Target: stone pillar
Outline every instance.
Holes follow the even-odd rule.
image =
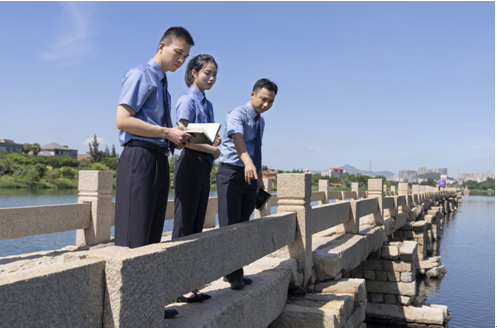
[[[383,185],[383,196],[387,196],[388,195],[387,192],[388,194],[387,186],[385,185]]]
[[[352,192],[356,192],[357,198],[355,199],[359,199],[360,198],[359,191],[359,183],[357,182],[351,182],[351,190]]]
[[[318,188],[319,191],[324,191],[324,201],[319,201],[319,205],[328,204],[329,202],[329,180],[323,179],[318,180],[319,183]]]
[[[418,205],[422,203],[422,198],[420,192],[420,185],[412,185],[412,188],[413,198],[415,194],[417,194],[418,200],[418,204],[415,205]]]
[[[91,207],[90,228],[82,230],[77,230],[76,241],[76,246],[93,245],[100,243],[109,241],[114,212],[111,197],[113,186],[113,172],[107,171],[91,171],[81,170],[79,173],[79,194],[78,203],[91,203]]]
[[[278,183],[278,213],[287,212],[295,212],[297,216],[297,227],[296,238],[294,242],[286,247],[290,256],[297,260],[299,271],[303,273],[303,279],[302,286],[306,286],[312,283],[312,270],[313,266],[312,251],[312,209],[310,205],[310,198],[312,194],[312,175],[308,174],[302,174],[286,173],[277,175]]]
[[[271,209],[269,205],[267,203],[264,208],[261,210],[254,209],[254,218],[261,218],[267,216],[269,216],[271,213]],[[273,179],[263,178],[263,181],[265,188],[266,191],[271,194],[272,187],[272,183]]]
[[[390,188],[392,193],[394,194],[392,195],[397,195],[396,192],[396,187],[392,185]]]
[[[398,192],[399,196],[404,196],[405,198],[405,202],[403,206],[402,207],[402,211],[405,212],[409,219],[409,205],[410,207],[409,200],[409,190],[408,183],[399,183],[398,188],[399,186],[399,190]]]
[[[374,219],[375,225],[383,225],[384,220],[383,211],[383,179],[368,179],[368,198],[378,198],[378,207],[375,213],[369,215],[370,221],[371,223],[371,215]]]

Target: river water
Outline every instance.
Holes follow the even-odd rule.
[[[492,327],[495,321],[495,198],[486,196],[463,196],[463,202],[458,210],[462,211],[446,217],[443,224],[442,238],[434,251],[434,255],[440,255],[442,263],[447,268],[447,274],[441,279],[434,279],[426,278],[418,280],[419,286],[417,301],[427,303],[448,305],[451,315],[450,328]],[[44,205],[76,203],[78,198],[78,190],[39,190],[17,189],[0,189],[0,208]],[[74,245],[76,231],[64,232],[23,238],[11,240],[0,240],[0,257],[47,250],[59,249],[69,245]],[[173,220],[165,221],[164,231],[172,231]],[[173,199],[174,193],[170,193],[169,199]],[[211,197],[216,196],[216,192],[211,192]],[[273,208],[271,212],[275,213],[277,209]]]

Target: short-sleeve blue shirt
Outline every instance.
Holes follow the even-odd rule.
[[[211,102],[205,98],[205,95],[198,89],[192,85],[187,92],[186,92],[177,100],[176,107],[176,117],[179,122],[182,119],[188,120],[191,123],[214,123],[214,119],[213,106]]]
[[[238,155],[232,138],[232,134],[237,133],[242,134],[249,156],[254,161],[255,151],[256,119],[257,113],[249,101],[248,103],[229,112],[226,118],[226,125],[222,140],[220,162],[233,165],[244,167],[244,164]],[[265,123],[264,119],[261,114],[260,119],[260,136],[262,141]]]
[[[164,93],[162,84],[162,80],[165,76],[162,70],[155,60],[152,58],[147,63],[139,65],[129,70],[124,76],[122,80],[122,87],[118,105],[125,104],[130,106],[137,112],[135,117],[150,124],[167,127],[167,119],[166,115],[170,115],[171,103],[169,100],[167,112],[164,103]],[[136,139],[148,141],[163,147],[168,148],[169,144],[169,140],[164,138],[154,138],[135,135],[126,131],[120,130],[119,135],[120,146],[122,146],[131,139]],[[167,99],[171,99],[169,92]]]

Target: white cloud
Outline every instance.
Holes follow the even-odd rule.
[[[97,137],[97,141],[99,144],[99,150],[104,150],[106,145],[107,146],[111,149],[113,144],[104,140],[103,138]],[[92,137],[87,139],[86,140],[81,142],[81,145],[86,145],[87,147],[89,143],[92,143],[94,138]]]
[[[61,2],[62,14],[55,19],[55,30],[54,43],[48,47],[50,48],[41,54],[43,59],[63,65],[73,65],[92,56],[95,52],[92,37],[97,34],[92,23],[92,4],[85,2]]]
[[[314,149],[310,147],[306,148],[302,148],[298,146],[290,145],[279,145],[274,147],[274,149],[278,151],[284,151],[288,150],[291,151],[306,152],[310,152],[314,151]]]

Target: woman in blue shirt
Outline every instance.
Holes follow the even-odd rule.
[[[174,173],[175,203],[175,215],[172,239],[202,232],[206,213],[210,189],[210,175],[213,163],[220,155],[220,151],[217,147],[222,142],[218,135],[213,145],[203,144],[193,144],[187,145],[176,162]],[[217,63],[211,55],[196,55],[188,64],[185,75],[185,82],[190,89],[178,99],[176,106],[176,118],[182,126],[187,127],[189,123],[214,123],[213,105],[205,98],[205,91],[211,89],[217,79]],[[179,302],[200,302],[211,297],[196,290],[179,298]]]

